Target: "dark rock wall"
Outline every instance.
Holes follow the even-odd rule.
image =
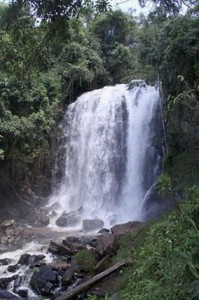
[[[166,126],[166,130],[168,147],[171,152],[170,154],[175,154],[179,152],[185,151],[192,154],[199,154],[199,100],[198,105],[191,109],[188,105],[179,103],[172,111],[166,111],[167,117]]]

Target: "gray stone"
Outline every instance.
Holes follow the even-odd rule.
[[[103,227],[104,225],[104,224],[103,220],[99,219],[84,219],[83,222],[83,230],[86,231],[91,231],[99,229]]]
[[[62,243],[56,243],[58,242],[51,241],[48,249],[49,251],[55,254],[62,255],[66,255],[71,256],[75,254],[76,252],[75,250],[71,249],[67,246],[60,244]]]
[[[50,266],[41,266],[38,272],[33,273],[33,274],[30,281],[30,285],[35,292],[42,295],[46,295],[48,296],[52,295],[55,289],[59,284],[59,276],[57,272],[53,270],[52,269]]]
[[[96,251],[101,257],[106,256],[106,255],[115,253],[118,247],[116,239],[114,235],[112,234],[107,235],[106,233],[106,235],[102,235],[98,237],[96,247]]]
[[[120,237],[125,234],[130,234],[134,236],[136,235],[141,228],[143,228],[144,224],[143,222],[137,221],[131,221],[133,222],[129,222],[121,224],[115,225],[111,228],[111,232],[112,232],[114,236],[119,237]]]
[[[0,259],[0,265],[4,265],[2,266],[9,265],[11,262],[12,261],[8,258],[3,258],[5,259]]]
[[[50,222],[49,215],[48,217],[47,213],[42,211],[42,212],[39,213],[37,217],[38,222],[42,224],[43,225],[47,226]]]
[[[14,219],[8,219],[10,220],[6,220],[1,223],[0,227],[4,228],[9,227],[13,225],[14,225],[15,222]]]
[[[74,268],[70,267],[72,268],[70,268],[64,272],[63,276],[62,277],[62,283],[61,281],[62,286],[67,286],[69,285],[74,281],[75,277],[74,272]]]
[[[62,227],[67,227],[68,225],[68,216],[63,215],[61,216],[57,219],[55,223],[56,223],[57,226]]]
[[[22,299],[13,294],[5,290],[0,290],[0,299],[5,300],[19,300]]]

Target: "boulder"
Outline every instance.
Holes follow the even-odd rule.
[[[0,239],[0,243],[4,245],[8,244],[9,238],[5,236],[2,236]]]
[[[70,243],[76,243],[80,241],[80,238],[73,236],[68,236],[68,238],[67,236],[65,240]]]
[[[48,247],[49,252],[60,255],[66,255],[71,256],[75,254],[76,252],[76,251],[67,246],[63,245],[63,244],[52,241],[50,241],[49,249]]]
[[[37,217],[37,220],[39,224],[46,226],[50,223],[50,220],[48,214],[45,212],[43,211],[39,213]]]
[[[16,274],[15,276],[4,278],[0,278],[0,289],[6,289],[9,283],[16,279]]]
[[[101,234],[110,234],[111,232],[109,229],[103,228],[99,230],[98,233]]]
[[[7,269],[9,273],[10,272],[12,273],[16,272],[17,269],[19,269],[19,265],[17,264],[13,265],[9,265]]]
[[[59,276],[57,272],[53,270],[52,269],[50,266],[42,266],[39,268],[39,272],[37,272],[33,273],[33,274],[30,281],[30,285],[33,290],[37,293],[41,295],[48,296],[52,295],[55,289],[59,284]]]
[[[83,230],[86,231],[91,231],[99,229],[103,227],[104,225],[104,224],[103,220],[99,219],[84,219],[83,222]]]
[[[24,265],[28,265],[29,264],[29,260],[31,256],[32,255],[28,254],[24,253],[25,254],[22,254],[17,264]]]
[[[97,240],[97,239],[96,235],[84,235],[86,236],[81,236],[81,240],[80,238],[81,242],[85,245],[88,245],[95,248]]]
[[[22,254],[17,264],[24,265],[33,265],[38,262],[44,259],[45,257],[45,255],[32,255],[28,254],[24,253],[26,254]]]
[[[19,276],[18,275],[14,281],[13,290],[13,292],[16,292],[20,286],[21,285],[22,277]]]
[[[115,236],[112,234],[107,235],[106,233],[106,235],[102,235],[98,237],[96,245],[96,250],[98,254],[102,257],[107,255],[115,253],[118,247]]]
[[[72,268],[70,268],[64,272],[63,276],[62,277],[61,285],[63,286],[67,286],[71,284],[72,284],[73,280],[74,282],[75,277],[74,272],[74,268],[70,267]]]
[[[67,213],[63,213],[56,221],[56,225],[60,227],[72,227],[78,224],[79,220],[80,220],[80,216],[78,212],[79,211],[74,211]]]
[[[14,228],[13,227],[9,227],[5,230],[7,231],[5,232],[7,237],[10,237],[14,235]]]
[[[0,227],[2,228],[6,228],[14,225],[15,221],[14,219],[8,219],[10,220],[6,220],[1,223]]]
[[[11,262],[12,261],[8,258],[3,258],[5,259],[0,259],[0,265],[4,265],[2,266],[9,265]]]
[[[111,228],[111,230],[112,234],[116,237],[119,238],[124,235],[127,234],[129,234],[135,236],[142,227],[143,229],[144,224],[143,222],[137,221],[133,221],[131,222],[115,225]]]
[[[19,289],[18,294],[21,298],[24,298],[28,299],[28,289]]]
[[[57,219],[55,223],[56,223],[57,226],[62,227],[67,227],[68,223],[68,216],[64,215],[61,216]]]
[[[75,242],[69,242],[67,238],[66,240],[64,240],[62,241],[63,245],[64,245],[72,250],[76,252],[82,250],[86,248],[85,244],[84,243],[79,240],[81,239],[79,239]]]
[[[22,299],[13,294],[5,290],[0,290],[0,299],[9,300],[19,300]]]

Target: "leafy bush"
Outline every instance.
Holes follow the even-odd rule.
[[[78,252],[75,256],[75,258],[83,271],[88,272],[92,272],[93,269],[96,263],[96,259],[94,253],[90,250],[86,249]]]
[[[157,184],[156,187],[159,193],[162,197],[166,197],[167,196],[171,193],[172,189],[172,185],[171,178],[168,174],[162,174],[159,179]]]
[[[162,220],[155,223],[145,230],[147,234],[139,247],[132,253],[133,261],[133,267],[132,272],[128,272],[127,283],[125,289],[120,292],[120,299],[129,300],[157,300],[161,299],[165,300],[172,299],[180,300],[189,299],[198,299],[199,295],[198,285],[199,281],[199,259],[198,250],[199,228],[199,222],[198,218],[199,210],[199,188],[195,186],[187,190],[186,196],[187,200],[180,206],[180,213],[175,212],[167,216]]]

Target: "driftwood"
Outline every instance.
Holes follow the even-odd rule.
[[[83,283],[79,285],[73,289],[67,292],[67,291],[61,296],[55,299],[60,300],[66,300],[71,299],[88,290],[91,286],[114,272],[127,265],[131,262],[131,259],[126,259],[119,262],[112,267],[111,267],[104,271],[100,273]]]

